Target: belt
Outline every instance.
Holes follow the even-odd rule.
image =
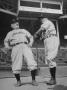
[[[20,43],[16,43],[10,46],[15,46],[21,44],[21,43],[26,44],[28,43],[26,42],[18,42]]]
[[[49,34],[51,35],[47,35],[45,39],[53,36],[58,36],[55,34]]]

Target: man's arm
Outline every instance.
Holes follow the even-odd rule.
[[[8,49],[11,47],[9,47],[9,43],[10,35],[12,34],[8,33],[5,38],[4,41],[4,47]]]
[[[34,39],[40,39],[42,36],[43,28],[42,27],[38,30],[37,31],[34,35]]]
[[[10,34],[8,33],[5,38],[4,41],[4,47],[0,49],[6,54],[7,54],[8,50],[12,48],[9,46],[9,40]]]
[[[34,41],[33,36],[29,33],[28,35],[29,41],[29,42],[28,44],[31,48]]]
[[[33,37],[30,32],[27,31],[26,33],[26,37],[28,41],[28,45],[32,47],[32,45],[34,41]]]
[[[33,41],[34,43],[33,36],[30,36],[30,40],[29,44],[32,48]]]

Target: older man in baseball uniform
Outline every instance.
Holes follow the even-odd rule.
[[[55,57],[57,56],[59,44],[59,39],[56,33],[56,30],[54,25],[48,18],[45,18],[41,19],[41,21],[42,23],[40,29],[38,30],[34,36],[36,38],[39,33],[41,36],[40,39],[43,39],[44,43],[45,51],[45,63],[49,65],[50,72],[51,76],[51,78],[49,82],[47,82],[47,84],[52,85],[56,84],[56,64]],[[40,34],[40,33],[41,33],[42,34]]]
[[[11,57],[12,61],[12,70],[16,78],[17,82],[17,86],[21,86],[20,74],[23,62],[23,55],[24,57],[26,62],[28,66],[28,68],[31,72],[32,79],[32,83],[33,85],[37,85],[37,83],[35,79],[35,77],[37,69],[37,64],[35,60],[34,59],[34,58],[31,47],[32,47],[33,41],[33,37],[27,30],[23,29],[19,29],[19,24],[17,20],[14,20],[12,24],[11,23],[11,28],[12,26],[13,30],[9,32],[8,33],[5,38],[4,41],[5,48],[9,50],[10,49],[12,49]]]

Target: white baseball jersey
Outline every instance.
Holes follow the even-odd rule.
[[[21,42],[29,44],[32,46],[33,42],[33,38],[31,34],[27,31],[24,29],[21,29],[17,30],[13,30],[8,33],[4,41],[5,47],[8,48],[9,48],[9,42],[11,47],[12,46],[16,44],[17,43],[21,43]],[[31,41],[28,41],[28,37],[29,39]],[[8,44],[7,45],[7,43],[8,43]]]

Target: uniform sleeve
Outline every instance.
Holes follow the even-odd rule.
[[[11,33],[9,32],[6,36],[4,40],[4,44],[5,48],[9,49],[10,48],[9,45],[9,38],[10,40]]]
[[[33,41],[33,37],[28,31],[26,34],[30,41],[29,40],[29,45],[32,46],[34,39]]]
[[[48,20],[41,25],[42,30],[46,29],[47,30],[55,29],[55,27],[52,21]]]
[[[29,45],[32,46],[34,39],[33,41],[33,36],[30,37],[30,41]]]
[[[44,22],[41,26],[41,30],[45,30],[46,28],[46,30],[50,27],[50,23],[48,22]]]

